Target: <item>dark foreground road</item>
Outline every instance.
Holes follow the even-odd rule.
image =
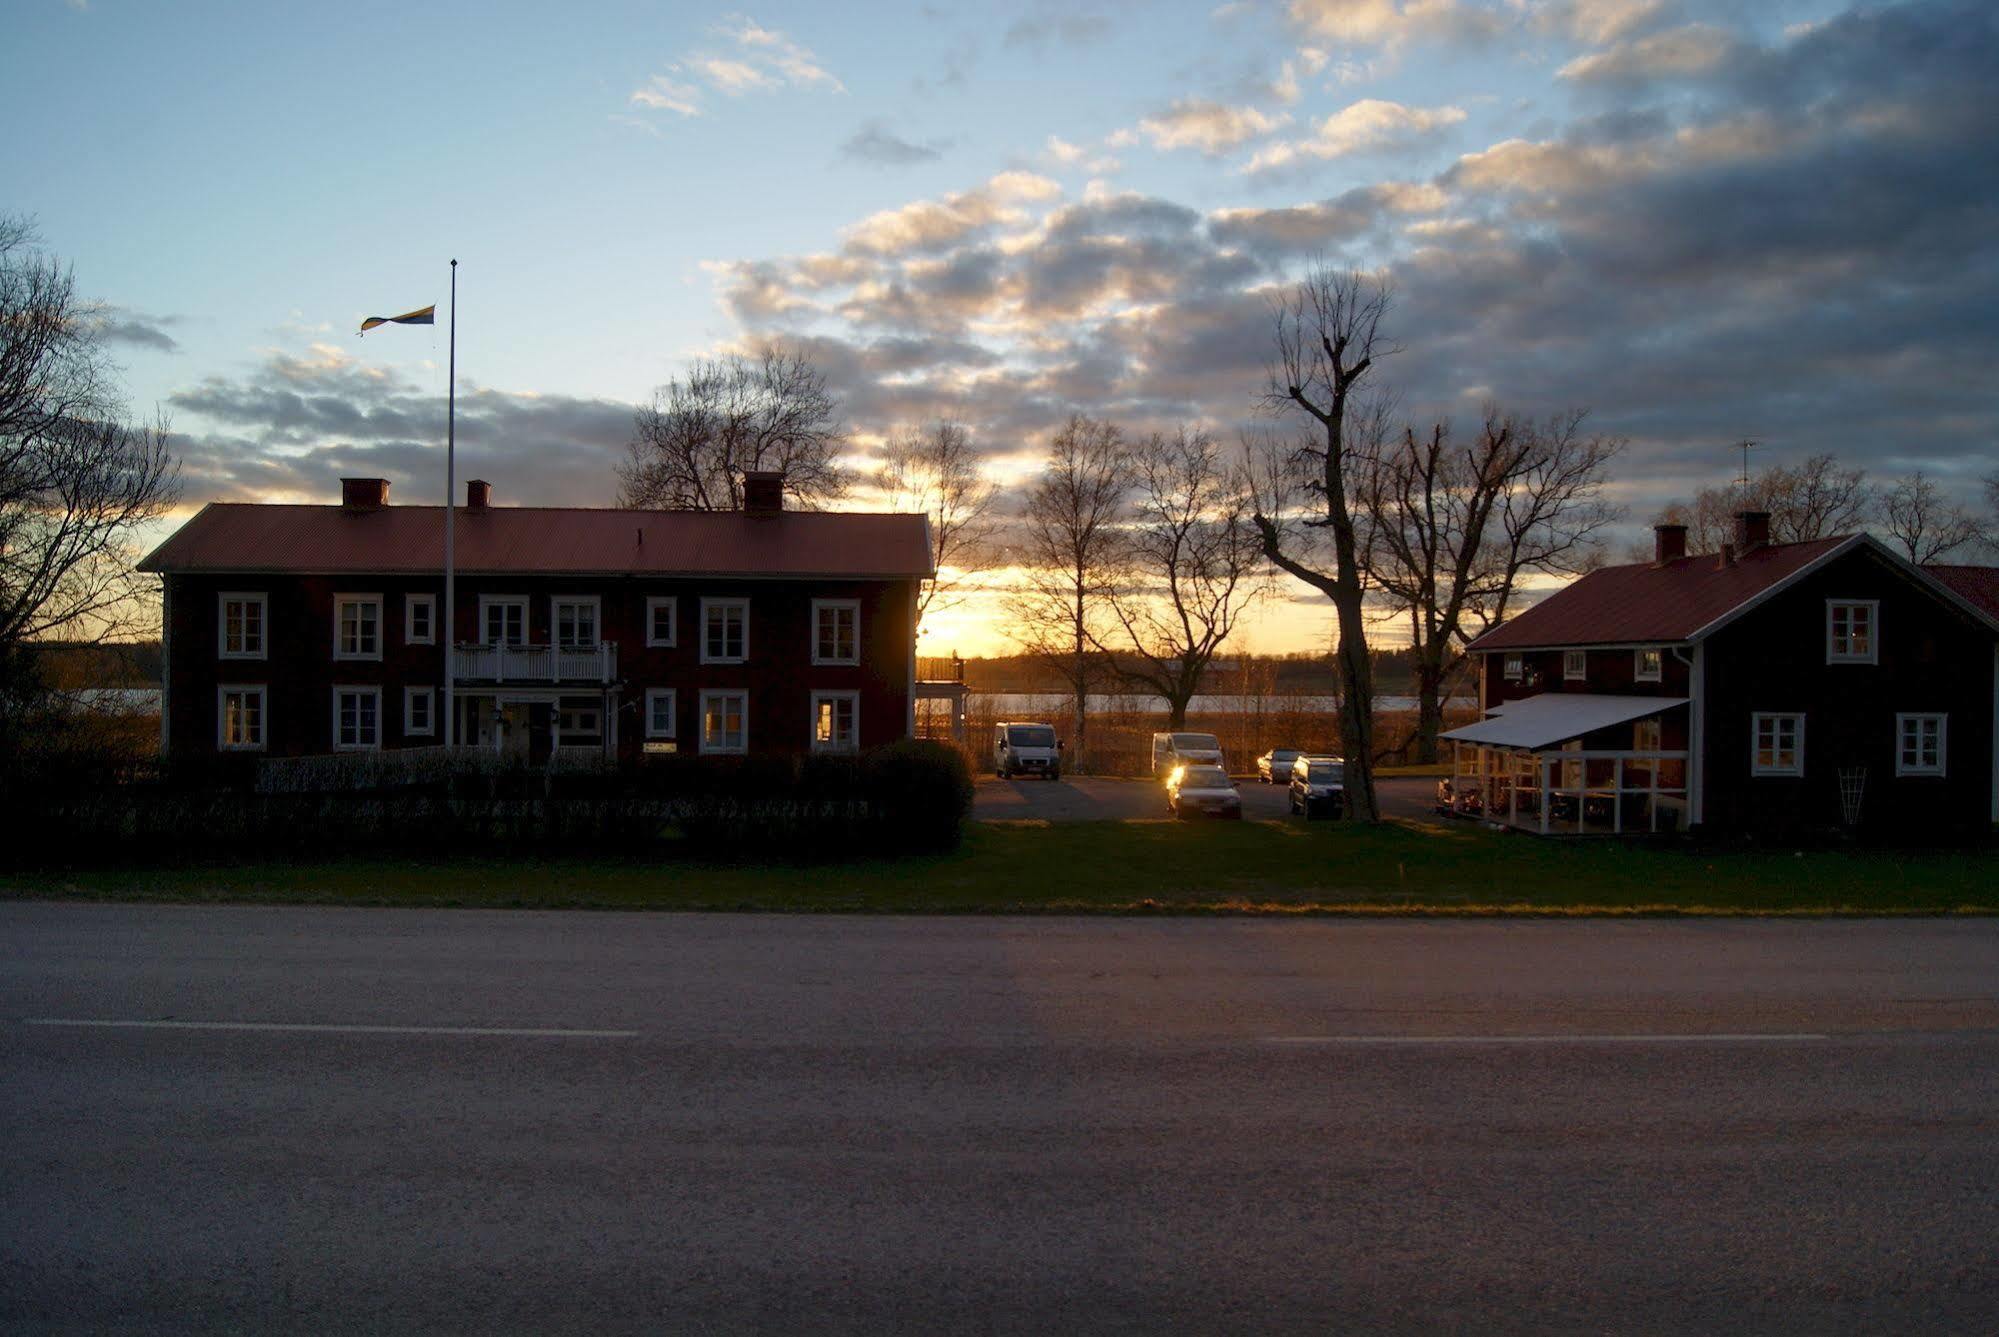
[[[1999,923],[1437,923],[773,918],[0,904],[0,1326],[8,1330],[591,1331],[1992,1331],[1999,1313]]]

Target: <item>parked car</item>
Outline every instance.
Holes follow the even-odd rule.
[[[1305,754],[1303,749],[1292,747],[1274,747],[1257,758],[1258,779],[1265,784],[1288,782],[1293,762],[1299,756]]]
[[[1308,820],[1316,814],[1338,818],[1344,813],[1344,766],[1343,757],[1306,754],[1294,758],[1289,789],[1289,805],[1291,813],[1305,816]]]
[[[1152,758],[1153,772],[1156,777],[1165,777],[1178,767],[1186,765],[1211,765],[1226,770],[1222,748],[1217,737],[1206,733],[1172,732],[1153,734],[1152,739]]]
[[[1038,775],[1050,780],[1059,780],[1061,775],[1061,754],[1064,746],[1058,739],[1052,726],[1044,723],[1000,722],[995,725],[993,745],[993,763],[996,775],[1003,779],[1019,775]]]
[[[1240,819],[1242,815],[1240,794],[1224,769],[1217,765],[1192,764],[1176,767],[1169,773],[1166,783],[1167,810],[1177,819],[1204,816]]]

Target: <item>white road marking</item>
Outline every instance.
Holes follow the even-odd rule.
[[[1559,1034],[1482,1035],[1395,1035],[1391,1034],[1268,1036],[1267,1043],[1310,1045],[1535,1045],[1775,1043],[1828,1041],[1832,1037],[1819,1033]]]
[[[204,1021],[29,1018],[22,1024],[38,1026],[209,1031],[287,1032],[346,1034],[426,1035],[551,1038],[635,1038],[642,1032],[625,1030],[382,1025]]]

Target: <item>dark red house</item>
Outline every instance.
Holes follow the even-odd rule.
[[[1457,745],[1456,800],[1462,808],[1543,832],[1707,829],[1771,834],[1843,827],[1913,839],[1977,836],[1999,821],[1999,573],[1985,567],[1917,568],[1866,534],[1787,544],[1769,543],[1768,515],[1750,511],[1737,517],[1735,541],[1716,554],[1687,555],[1684,526],[1657,526],[1655,561],[1593,571],[1474,641],[1483,719],[1444,735]]]
[[[455,518],[456,624],[444,628],[443,507],[390,505],[386,480],[344,479],[341,505],[208,504],[140,564],[165,580],[163,746],[173,754],[240,750],[279,756],[436,746],[446,742],[445,654],[454,656],[456,741],[544,758],[559,747],[632,758],[658,752],[717,754],[860,750],[912,733],[916,592],[932,571],[926,519],[919,515],[786,511],[780,475],[749,475],[742,512],[676,512],[492,506],[489,485],[475,480]]]

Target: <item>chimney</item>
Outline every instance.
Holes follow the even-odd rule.
[[[780,514],[784,508],[784,488],[785,474],[781,471],[747,471],[743,477],[743,507],[745,514],[755,516],[770,516]]]
[[[485,511],[490,506],[491,484],[485,480],[473,479],[467,481],[467,497],[466,508],[470,511]]]
[[[1721,547],[1719,558],[1719,564],[1721,568],[1731,567],[1736,564],[1736,549],[1733,543],[1724,543]]]
[[[1655,535],[1655,563],[1662,565],[1685,557],[1688,527],[1684,524],[1662,523],[1653,526]]]
[[[1735,515],[1735,545],[1738,552],[1743,556],[1770,543],[1770,513],[1766,511],[1744,510]]]
[[[350,513],[362,513],[381,509],[388,504],[389,481],[385,479],[375,478],[342,478],[342,507]]]

